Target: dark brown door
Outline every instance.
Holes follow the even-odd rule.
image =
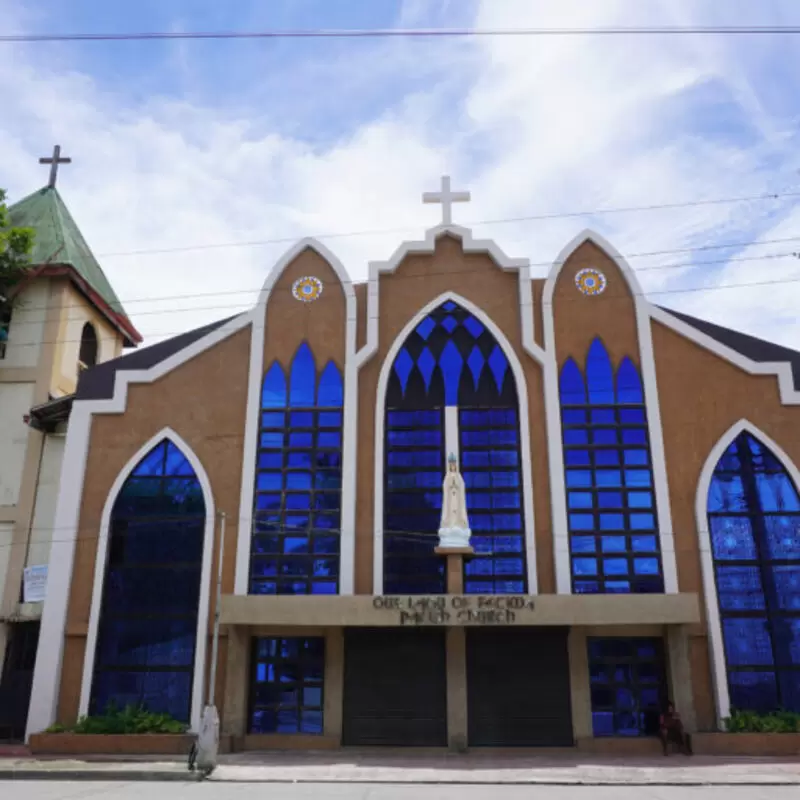
[[[468,741],[471,746],[541,746],[556,747],[573,746],[567,629],[508,627],[504,628],[469,628],[466,632],[468,707]]]
[[[385,628],[381,629],[349,629],[345,631],[343,745],[430,746],[443,746],[447,745],[445,634],[443,629],[422,628],[418,629]]]

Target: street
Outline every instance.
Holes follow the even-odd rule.
[[[249,800],[254,797],[275,800],[411,800],[519,800],[794,800],[798,795],[798,786],[715,786],[711,787],[665,786],[570,786],[532,785],[521,786],[475,785],[411,785],[232,783],[207,782],[195,784],[138,782],[130,783],[35,781],[0,781],[0,799],[5,800],[179,800]]]

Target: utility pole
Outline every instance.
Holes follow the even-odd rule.
[[[223,510],[218,513],[219,523],[219,541],[218,568],[216,586],[209,685],[207,704],[204,708],[198,733],[196,765],[198,769],[207,774],[211,772],[217,765],[219,748],[219,730],[220,726],[218,710],[215,705],[215,689],[217,669],[222,586],[223,563],[226,525],[226,514]]]

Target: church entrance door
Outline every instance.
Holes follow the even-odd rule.
[[[469,628],[466,632],[468,715],[468,742],[470,746],[529,746],[570,747],[574,745],[571,716],[570,678],[566,628]]]
[[[343,702],[343,744],[351,746],[385,745],[390,746],[447,746],[447,736],[445,631],[438,629],[349,629],[345,631],[344,695]]]

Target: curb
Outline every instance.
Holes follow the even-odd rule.
[[[0,769],[0,781],[97,781],[126,782],[202,782],[206,777],[201,772],[179,772],[137,771],[115,769],[99,770],[80,769],[76,770],[45,770],[20,768],[22,769]]]

